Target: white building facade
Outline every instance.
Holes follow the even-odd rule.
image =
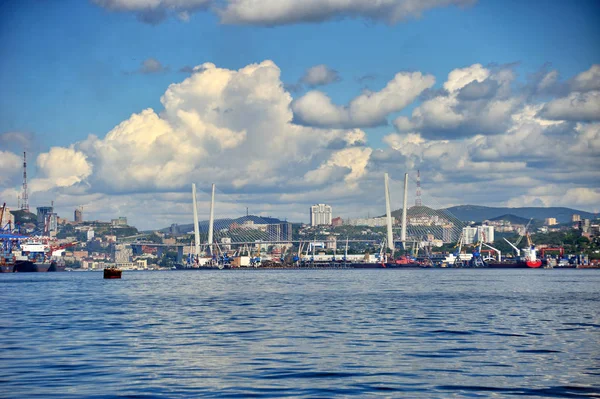
[[[466,244],[470,244],[477,243],[480,241],[487,243],[494,243],[494,226],[481,225],[483,226],[471,227],[473,226],[463,227],[463,242]]]
[[[472,244],[475,242],[477,233],[477,228],[475,227],[467,226],[469,227],[464,227],[462,231],[463,233],[463,243],[466,244]]]
[[[330,205],[322,204],[317,204],[310,207],[310,222],[311,226],[324,225],[331,225],[332,221],[332,208]]]
[[[481,225],[483,226],[477,226],[477,241],[481,241],[485,243],[493,243],[494,241],[494,226]]]

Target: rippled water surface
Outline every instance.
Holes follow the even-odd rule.
[[[98,398],[121,397],[139,398],[248,397],[406,397],[410,398],[489,397],[600,397],[600,270],[451,270],[176,271],[162,272],[124,272],[122,280],[104,280],[98,272],[0,274],[2,301],[0,323],[0,396],[8,398]]]

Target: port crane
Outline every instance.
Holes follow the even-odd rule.
[[[518,240],[514,244],[509,241],[505,238],[502,238],[515,250],[517,257],[521,257],[521,250],[517,247],[520,243],[525,235],[527,235],[527,236],[529,247],[531,247],[531,239],[528,232],[528,229],[533,219],[534,218],[531,218],[525,228],[523,233],[520,236]]]

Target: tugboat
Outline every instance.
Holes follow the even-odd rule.
[[[115,267],[109,267],[104,269],[104,273],[103,275],[104,279],[121,279],[122,271],[122,270]]]

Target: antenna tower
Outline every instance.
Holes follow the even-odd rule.
[[[25,211],[29,212],[28,195],[27,183],[26,162],[26,152],[24,152],[23,161],[23,190],[21,198],[21,210],[25,210]]]
[[[422,206],[421,195],[421,189],[420,174],[420,170],[418,170],[417,175],[417,184],[416,193],[415,206]]]

